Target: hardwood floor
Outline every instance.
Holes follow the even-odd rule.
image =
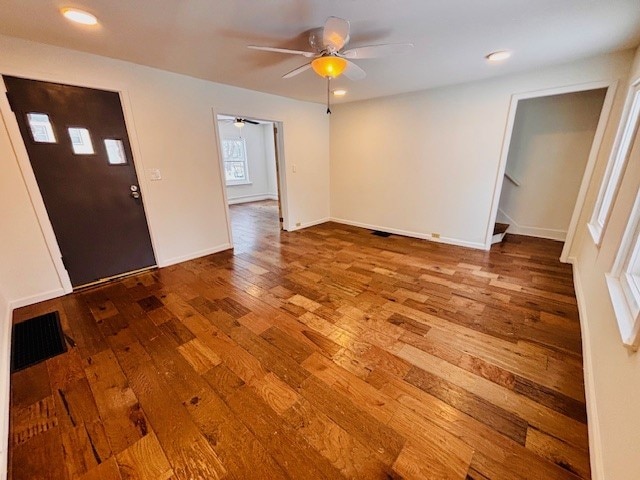
[[[265,202],[231,207],[237,253],[223,252],[15,311],[15,322],[52,310],[59,310],[70,351],[12,376],[11,400],[10,465],[12,478],[152,479],[401,478],[474,479],[573,479],[590,477],[579,323],[570,267],[557,262],[561,243],[509,235],[489,253],[400,237],[379,238],[367,230],[330,223],[291,233],[279,233],[274,203]]]

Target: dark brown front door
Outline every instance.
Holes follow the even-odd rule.
[[[119,93],[4,76],[10,104],[16,116],[32,167],[60,248],[65,266],[75,287],[155,265],[155,261],[120,100]]]

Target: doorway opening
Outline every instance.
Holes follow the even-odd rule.
[[[225,184],[227,203],[235,253],[242,253],[254,249],[259,242],[277,237],[284,228],[283,195],[279,149],[279,134],[281,130],[278,123],[274,121],[220,114],[216,116],[219,137],[223,180]]]
[[[513,96],[501,162],[501,175],[495,193],[492,220],[488,233],[487,248],[492,244],[499,243],[509,233],[536,237],[564,242],[561,260],[567,261],[591,176],[613,98],[614,88],[606,84],[593,85]]]

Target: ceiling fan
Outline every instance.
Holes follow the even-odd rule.
[[[314,60],[283,75],[283,78],[291,78],[311,68],[319,75],[326,78],[335,78],[343,74],[351,80],[359,80],[365,77],[367,73],[350,60],[377,58],[397,54],[407,53],[414,45],[410,43],[400,43],[363,46],[344,50],[350,39],[350,23],[346,20],[336,17],[329,17],[326,21],[324,27],[313,29],[309,35],[309,43],[312,51],[305,51],[263,46],[249,45],[248,48],[258,50],[305,56]]]
[[[232,117],[226,117],[228,118],[223,118],[221,121],[225,123],[232,123],[238,128],[243,128],[246,124],[259,125],[260,123],[252,120],[240,117],[230,118]]]
[[[329,17],[326,21],[324,26],[310,31],[309,42],[312,51],[306,51],[264,46],[248,45],[250,49],[296,55],[300,55],[313,60],[283,75],[283,78],[291,78],[311,68],[320,76],[328,79],[328,96],[330,88],[329,84],[330,80],[336,78],[342,74],[353,81],[363,79],[366,75],[365,71],[350,60],[377,58],[397,54],[407,53],[414,45],[410,43],[403,43],[371,45],[345,49],[350,39],[350,23],[346,20],[336,17]],[[329,107],[327,113],[331,113]]]

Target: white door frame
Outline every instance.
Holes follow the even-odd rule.
[[[514,94],[511,98],[499,164],[490,214],[490,220],[487,228],[485,240],[485,250],[490,250],[491,242],[499,204],[513,131],[517,109],[519,101],[528,99],[607,88],[607,90],[592,144],[567,233],[563,249],[559,260],[565,263],[572,260],[569,256],[579,221],[583,208],[585,199],[612,107],[618,83],[617,79],[610,81],[599,81]]]
[[[133,163],[138,179],[154,256],[157,264],[161,263],[157,253],[157,244],[152,226],[154,222],[152,218],[153,214],[146,197],[150,190],[142,163],[142,157],[132,112],[130,97],[125,85],[114,82],[103,83],[92,81],[83,81],[79,83],[74,77],[28,70],[2,67],[0,71],[0,114],[4,122],[22,176],[47,248],[61,285],[61,292],[55,291],[47,292],[37,298],[29,299],[29,303],[34,303],[72,292],[73,288],[69,275],[62,261],[61,251],[41,194],[18,124],[16,117],[9,104],[6,94],[7,90],[2,75],[14,76],[38,81],[49,82],[114,92],[119,94],[127,131],[133,155]]]
[[[276,136],[277,140],[274,146],[277,152],[275,160],[278,164],[279,180],[279,187],[278,196],[282,211],[283,221],[283,227],[285,231],[290,231],[286,173],[286,165],[284,151],[284,126],[282,121],[249,114],[229,113],[225,113],[214,108],[212,111],[213,115],[214,130],[214,134],[217,145],[219,174],[223,198],[230,246],[233,248],[233,238],[229,208],[223,158],[221,137],[218,124],[218,116],[238,117],[253,120],[259,120],[273,123],[277,131]]]

